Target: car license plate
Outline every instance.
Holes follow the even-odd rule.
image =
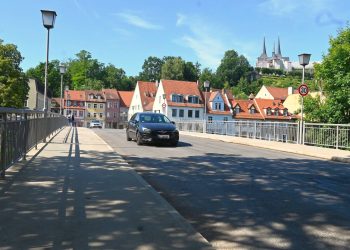
[[[158,135],[158,138],[161,139],[169,139],[169,135]]]

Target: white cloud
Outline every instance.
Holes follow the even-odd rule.
[[[317,13],[322,10],[328,9],[335,4],[330,0],[266,0],[260,4],[259,7],[264,13],[272,15],[281,16],[285,16],[289,15],[294,14],[301,16],[306,12],[313,15]]]
[[[162,26],[154,24],[148,21],[147,21],[136,15],[128,13],[117,13],[116,15],[123,19],[123,20],[129,24],[140,28],[154,30],[162,29]]]
[[[233,32],[225,30],[221,27],[217,27],[212,23],[207,23],[202,19],[186,16],[178,13],[176,25],[188,28],[187,34],[183,35],[178,43],[192,49],[197,56],[199,61],[203,67],[208,67],[214,69],[218,67],[226,51],[230,49],[235,49],[239,54],[243,54],[249,61],[252,61],[253,56],[256,52],[256,44],[249,42],[242,42],[239,38],[228,35]]]

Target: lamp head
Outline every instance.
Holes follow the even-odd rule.
[[[41,10],[42,14],[42,16],[43,26],[48,29],[49,29],[53,28],[55,23],[55,19],[57,15],[55,11],[45,10]]]
[[[303,66],[304,66],[308,65],[310,60],[311,54],[303,53],[304,54],[300,54],[298,55],[299,59],[299,64]]]

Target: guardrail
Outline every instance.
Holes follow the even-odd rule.
[[[265,140],[304,144],[308,145],[349,150],[350,148],[350,124],[324,124],[304,123],[302,127],[300,123],[282,122],[249,121],[220,121],[206,122],[202,120],[195,121],[176,121],[176,125],[180,131],[184,131],[216,134],[249,138]]]
[[[5,108],[0,108],[0,164],[0,176],[4,178],[6,169],[20,159],[26,160],[26,154],[31,148],[36,147],[40,141],[45,141],[47,137],[60,128],[68,124],[67,118],[58,114],[50,112],[46,114],[42,111],[35,111],[23,109]]]

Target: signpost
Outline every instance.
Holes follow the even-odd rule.
[[[301,96],[301,127],[302,129],[303,125],[303,108],[304,102],[303,100],[304,96],[307,96],[309,92],[309,89],[307,85],[303,83],[298,87],[298,91]],[[303,134],[303,130],[301,129],[300,132],[300,134]]]

